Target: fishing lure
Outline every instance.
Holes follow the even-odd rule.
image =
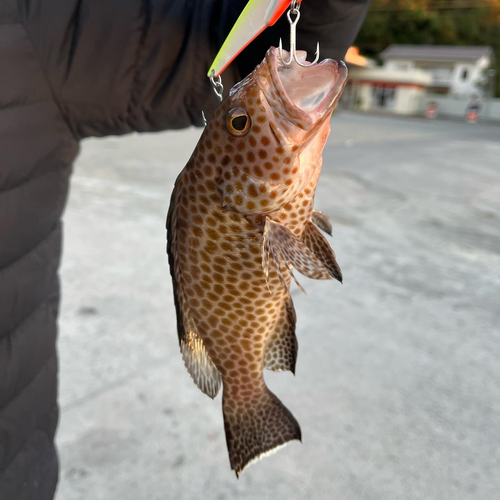
[[[274,25],[289,6],[288,18],[291,26],[291,48],[290,61],[294,60],[302,64],[296,57],[295,48],[295,27],[300,18],[300,11],[299,11],[301,0],[250,0],[236,22],[222,46],[212,64],[208,72],[207,76],[214,78],[218,78],[231,62],[261,33],[268,27]],[[318,45],[315,62],[319,61],[319,43]],[[292,26],[291,14],[296,15]]]

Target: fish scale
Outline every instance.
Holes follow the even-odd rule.
[[[289,291],[293,266],[307,276],[319,279],[342,278],[333,252],[312,221],[314,195],[321,168],[321,154],[329,133],[329,118],[345,82],[346,72],[344,64],[329,60],[310,68],[327,91],[327,99],[313,109],[299,107],[301,96],[313,93],[303,88],[309,77],[301,67],[284,69],[280,64],[277,49],[271,48],[263,61],[251,75],[235,86],[213,115],[188,163],[177,179],[172,196],[167,222],[168,238],[167,248],[173,282],[181,352],[189,373],[200,389],[214,398],[222,385],[224,423],[231,467],[238,474],[253,460],[294,439],[301,439],[300,427],[293,416],[267,387],[263,375],[263,368],[294,371],[298,346],[295,334],[295,313]],[[281,78],[288,81],[286,89]]]

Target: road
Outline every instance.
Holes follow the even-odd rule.
[[[223,431],[220,395],[213,402],[197,389],[185,371],[178,350],[172,290],[165,250],[165,217],[174,180],[195,147],[199,130],[85,140],[73,177],[70,198],[64,219],[65,234],[62,273],[63,295],[59,334],[61,419],[58,436],[62,472],[57,500],[231,500],[235,499],[442,500],[492,500],[500,497],[500,127],[340,113],[334,116],[315,206],[330,215],[334,228],[332,243],[344,274],[344,284],[301,279],[308,296],[293,290],[298,319],[299,354],[296,373],[266,373],[267,382],[301,424],[303,438],[247,469],[238,481],[230,470]]]

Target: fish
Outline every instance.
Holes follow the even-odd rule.
[[[330,132],[330,118],[346,82],[347,68],[343,62],[329,59],[305,68],[297,64],[284,65],[276,47],[271,47],[253,72],[233,87],[209,120],[190,159],[175,182],[167,218],[167,252],[173,285],[180,350],[185,365],[192,379],[202,392],[214,399],[222,387],[222,410],[230,465],[238,477],[246,466],[293,440],[301,440],[301,429],[294,416],[268,388],[264,379],[264,369],[295,372],[297,356],[296,315],[289,288],[296,271],[310,278],[343,280],[333,249],[319,229],[331,234],[331,225],[326,215],[313,209],[315,192],[322,165],[322,152]],[[307,54],[298,50],[299,61],[304,62]]]

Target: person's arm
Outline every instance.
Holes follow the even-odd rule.
[[[178,128],[202,124],[201,110],[209,116],[218,103],[206,76],[209,67],[231,27],[246,4],[244,0],[24,0],[23,22],[34,45],[40,62],[50,84],[54,97],[76,137],[97,136]],[[340,0],[304,0],[298,34],[299,48],[311,49],[319,39],[323,56],[342,57],[355,35],[364,16],[366,4]],[[287,41],[289,29],[286,19],[282,19],[277,26],[271,28],[248,47],[242,56],[223,73],[225,91],[260,62],[271,43],[275,45],[280,35]]]
[[[201,125],[201,110],[209,111],[218,103],[205,75],[215,54],[220,38],[231,29],[234,18],[230,17],[238,3],[243,9],[245,0],[25,0],[22,19],[50,85],[55,99],[77,137],[95,136],[186,127],[192,124]],[[238,78],[234,70],[227,77],[228,83]]]

